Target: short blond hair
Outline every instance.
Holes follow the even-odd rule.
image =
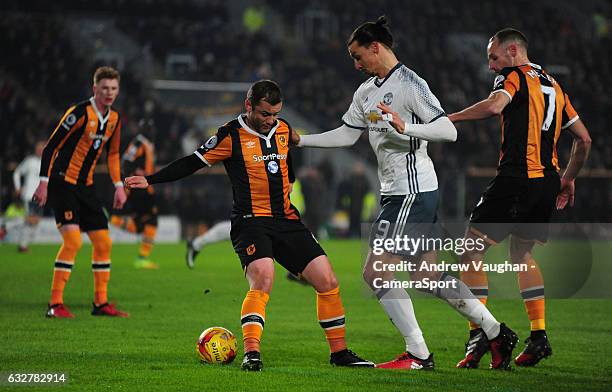
[[[97,68],[93,76],[93,80],[94,84],[98,84],[101,80],[106,79],[116,79],[119,83],[120,79],[120,75],[119,72],[115,69],[109,66],[102,66],[98,68]]]

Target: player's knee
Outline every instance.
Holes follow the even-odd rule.
[[[75,255],[79,251],[82,246],[82,240],[79,231],[74,231],[76,232],[71,232],[64,234],[63,247],[66,251],[71,253]]]
[[[416,281],[438,281],[440,280],[442,276],[442,272],[438,271],[422,270],[418,270],[420,271],[411,272],[410,277],[411,275],[411,280]]]
[[[110,237],[106,231],[101,231],[103,232],[98,233],[94,236],[91,237],[92,244],[95,253],[102,255],[110,255],[112,247],[112,241]]]
[[[254,290],[260,290],[269,293],[272,287],[274,278],[274,268],[273,264],[269,263],[261,262],[255,262],[248,265],[247,270],[247,277],[249,281],[250,288]]]
[[[377,275],[375,271],[369,268],[364,268],[363,272],[362,273],[362,277],[365,283],[372,287],[373,282]]]
[[[273,275],[269,274],[259,274],[255,276],[250,281],[250,288],[253,290],[258,290],[263,291],[270,294],[273,283]]]
[[[338,287],[338,282],[336,277],[334,273],[332,272],[326,274],[320,280],[315,288],[318,292],[327,292],[332,290]]]
[[[519,241],[512,239],[509,250],[509,255],[512,262],[516,264],[528,263],[532,256],[531,250],[533,246],[531,243],[524,241]]]

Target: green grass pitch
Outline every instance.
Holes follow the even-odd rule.
[[[137,249],[135,245],[114,245],[110,298],[132,315],[128,320],[90,317],[93,281],[90,264],[91,248],[86,245],[80,252],[65,294],[65,301],[77,318],[71,320],[51,320],[44,317],[57,245],[33,245],[29,254],[18,254],[12,245],[0,245],[0,372],[67,372],[70,381],[59,389],[81,391],[94,390],[227,391],[231,390],[328,391],[535,391],[612,391],[612,300],[576,299],[568,300],[552,299],[547,302],[548,331],[555,354],[537,367],[503,372],[483,368],[469,371],[455,369],[454,365],[462,357],[468,324],[443,302],[436,299],[415,299],[416,312],[430,349],[435,355],[436,371],[427,372],[332,368],[328,363],[329,355],[323,332],[316,321],[315,296],[311,288],[287,281],[280,266],[267,310],[266,325],[262,343],[263,373],[245,374],[239,368],[242,353],[230,366],[201,365],[195,351],[195,342],[200,332],[207,327],[218,325],[232,330],[241,341],[239,312],[247,284],[230,244],[226,242],[209,246],[200,254],[195,270],[188,270],[183,261],[184,245],[156,245],[152,257],[162,265],[160,271],[133,270],[132,262]],[[364,357],[379,362],[391,359],[403,350],[403,341],[389,321],[375,299],[368,295],[361,282],[360,244],[356,241],[323,241],[338,276],[347,317],[347,337],[350,348]],[[528,334],[528,322],[520,299],[493,299],[490,304],[493,313],[515,329],[522,341]],[[37,389],[23,386],[17,390]]]

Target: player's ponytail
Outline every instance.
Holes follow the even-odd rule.
[[[393,47],[393,38],[391,33],[387,24],[387,19],[385,15],[383,15],[377,18],[376,22],[365,22],[355,29],[347,41],[347,46],[356,41],[361,46],[367,46],[376,40],[390,49]]]
[[[375,24],[378,26],[385,26],[387,24],[387,20],[385,15],[380,15],[382,16],[378,17]]]

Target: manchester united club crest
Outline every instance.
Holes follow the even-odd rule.
[[[390,105],[392,103],[393,99],[393,95],[390,91],[389,93],[386,93],[383,98],[383,103],[386,105]]]

